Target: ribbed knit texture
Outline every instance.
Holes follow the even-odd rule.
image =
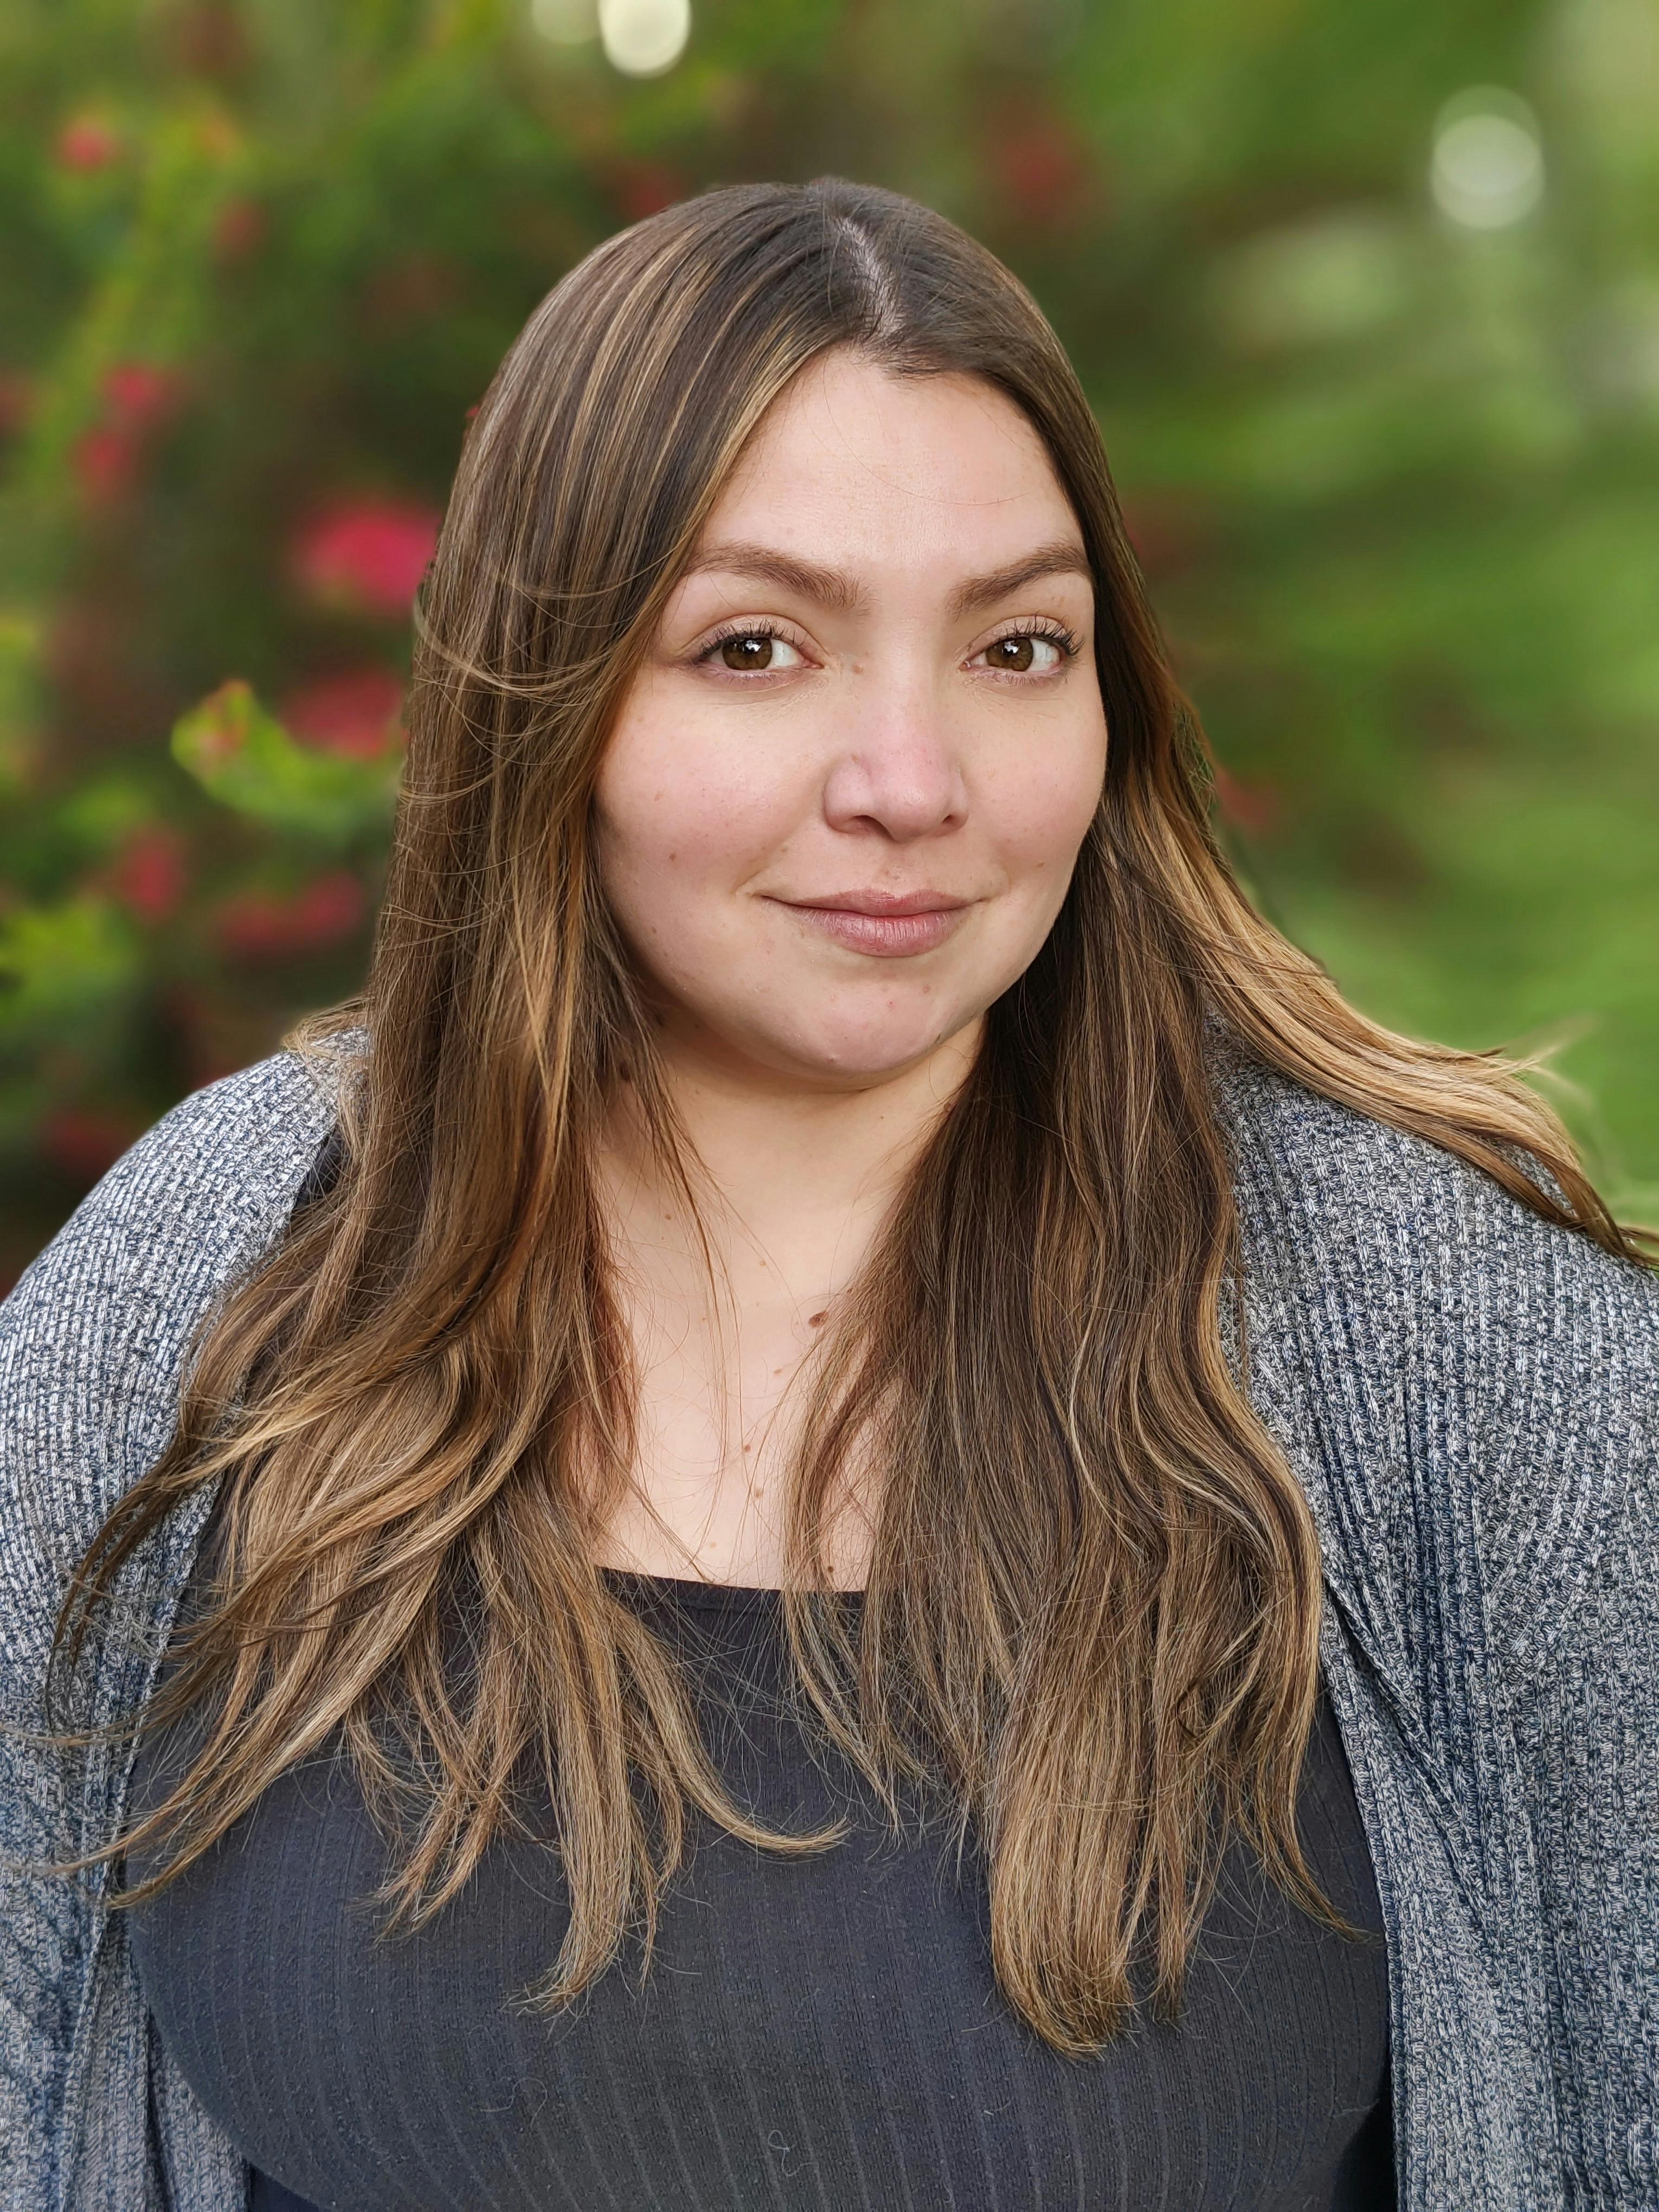
[[[496,1838],[462,1895],[425,1929],[380,1942],[362,1900],[386,1866],[339,1740],[280,1781],[182,1878],[135,1912],[129,1934],[147,1999],[172,2057],[252,2163],[322,2212],[1393,2212],[1387,2129],[1388,1981],[1382,1942],[1347,1940],[1294,1908],[1236,1843],[1201,1935],[1178,2028],[1149,2022],[1091,2062],[1058,2058],[999,1999],[990,1966],[984,1861],[970,1840],[960,1872],[939,1828],[894,1845],[866,1784],[830,1750],[820,1771],[787,1705],[787,1656],[777,1594],[613,1574],[612,1584],[692,1667],[707,1741],[741,1803],[785,1829],[851,1814],[854,1832],[829,1853],[793,1863],[755,1850],[693,1814],[696,1852],[669,1892],[644,1996],[636,1988],[636,1947],[555,2024],[506,2006],[550,1966],[568,1923],[557,1861],[536,1843]],[[1381,1930],[1370,1861],[1334,1727],[1322,1708],[1304,1777],[1300,1825],[1316,1878],[1350,1922]],[[191,1724],[140,1750],[136,1800],[153,1805],[197,1736]],[[545,1788],[529,1790],[536,1836],[556,1833]]]
[[[1659,2203],[1659,1279],[1540,1219],[1463,1163],[1218,1051],[1218,1085],[1237,1156],[1252,1397],[1306,1489],[1322,1537],[1328,1601],[1322,1658],[1376,1871],[1390,1968],[1396,2149],[1404,2212],[1651,2211]],[[107,1509],[165,1446],[191,1332],[222,1288],[274,1238],[334,1115],[331,1073],[281,1054],[185,1099],[115,1165],[0,1308],[0,2201],[12,2212],[243,2212],[246,2169],[150,2028],[122,1917],[105,1910],[100,1875],[71,1885],[37,1869],[113,1834],[125,1813],[131,1754],[65,1755],[31,1744],[52,1623],[69,1573]],[[211,1502],[198,1494],[124,1577],[130,1624],[90,1638],[76,1681],[78,1711],[90,1720],[143,1707]]]

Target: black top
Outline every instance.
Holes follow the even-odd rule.
[[[198,2096],[255,2167],[252,2212],[410,2212],[412,2207],[498,2212],[733,2212],[800,2207],[827,2212],[1030,2212],[1038,2206],[1100,2212],[1369,2212],[1394,2204],[1383,1942],[1341,1939],[1289,1905],[1235,1844],[1203,1933],[1178,2028],[1146,2022],[1093,2060],[1066,2061],[1031,2033],[998,1994],[990,1967],[983,1861],[970,1842],[961,1869],[939,1826],[896,1848],[859,1778],[825,1753],[821,1771],[780,1700],[787,1651],[778,1593],[607,1571],[611,1584],[678,1641],[692,1664],[709,1745],[740,1800],[780,1826],[814,1824],[850,1803],[860,1820],[846,1844],[795,1863],[746,1847],[693,1813],[694,1856],[667,1893],[644,1996],[633,1946],[568,2014],[553,2018],[506,2006],[551,1966],[568,1917],[556,1856],[545,1844],[497,1837],[475,1879],[425,1929],[380,1943],[362,1901],[387,1866],[341,1746],[283,1776],[207,1855],[129,1920],[138,1973],[161,2036]],[[1358,1926],[1381,1930],[1373,1876],[1340,1741],[1322,1697],[1304,1782],[1304,1844],[1327,1894]],[[134,1802],[154,1805],[183,1745],[141,1743]],[[555,1833],[544,1796],[536,1833]]]

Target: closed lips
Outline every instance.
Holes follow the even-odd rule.
[[[877,957],[908,957],[934,948],[951,934],[971,902],[939,893],[887,894],[866,892],[834,895],[819,900],[780,901],[812,928],[850,950]]]

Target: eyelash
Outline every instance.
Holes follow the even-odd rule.
[[[1019,622],[993,638],[981,652],[988,651],[1008,636],[1032,636],[1046,638],[1061,652],[1064,664],[1075,659],[1080,649],[1079,639],[1066,626],[1039,618]],[[695,656],[696,665],[705,665],[721,644],[732,637],[773,637],[792,644],[799,651],[805,648],[777,623],[763,622],[758,623],[739,620],[719,630]],[[775,672],[757,671],[748,676],[738,671],[723,670],[721,675],[738,683],[748,683]],[[1023,678],[1026,672],[1013,671],[991,672]]]
[[[797,653],[805,653],[805,647],[799,637],[793,637],[777,622],[728,622],[724,629],[716,631],[695,657],[700,666],[720,648],[729,637],[779,637],[786,646],[793,646]],[[738,677],[738,681],[748,681],[748,677]],[[733,667],[727,675],[738,675]]]
[[[1065,622],[1048,622],[1039,614],[1025,622],[1015,622],[980,646],[980,653],[988,653],[992,646],[1000,646],[1005,637],[1046,637],[1051,646],[1057,646],[1062,660],[1075,661],[1079,652],[1079,642],[1074,630],[1067,630]]]

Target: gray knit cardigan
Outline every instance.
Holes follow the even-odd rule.
[[[1455,1157],[1231,1060],[1220,1078],[1243,1224],[1252,1399],[1307,1490],[1322,1545],[1327,1595],[1322,1659],[1375,1862],[1389,1943],[1400,2201],[1406,2212],[1548,2212],[1555,2207],[1659,2208],[1659,1581],[1655,1554],[1659,1381],[1659,1278],[1547,1224]],[[0,2195],[11,2212],[230,2212],[246,2203],[246,2167],[173,2066],[144,2010],[120,1914],[106,1912],[99,1877],[72,1884],[32,1869],[108,1838],[122,1818],[131,1758],[126,1750],[70,1759],[30,1745],[52,1623],[69,1571],[110,1504],[154,1462],[170,1434],[190,1333],[222,1288],[269,1247],[333,1118],[343,1057],[311,1063],[283,1052],[186,1097],[112,1168],[0,1307]],[[146,1698],[210,1500],[200,1492],[179,1509],[125,1581],[146,1636],[102,1634],[87,1650],[77,1691],[86,1718],[100,1721]]]

